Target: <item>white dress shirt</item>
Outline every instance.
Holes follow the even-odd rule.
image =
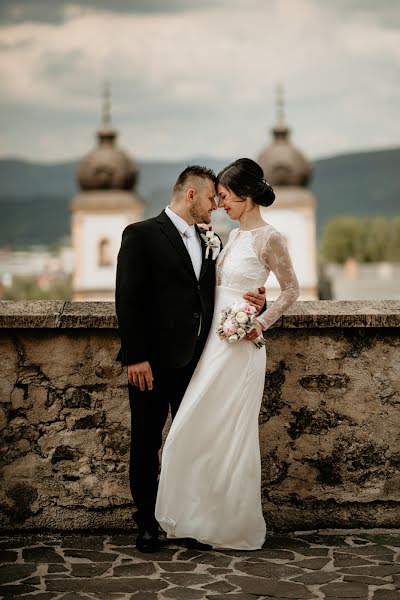
[[[201,242],[194,225],[190,225],[182,218],[174,212],[167,205],[165,212],[181,235],[184,243],[188,251],[197,279],[199,280],[202,263],[202,249]]]

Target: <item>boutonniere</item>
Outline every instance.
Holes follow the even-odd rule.
[[[212,260],[216,259],[220,251],[221,245],[221,241],[219,237],[213,232],[210,225],[209,229],[200,234],[205,242],[206,246],[205,258],[207,259],[209,257],[210,249],[212,252]]]

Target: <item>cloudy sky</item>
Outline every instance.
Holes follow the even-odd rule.
[[[287,120],[292,128],[294,142],[312,158],[362,149],[400,146],[400,5],[398,0],[88,0],[0,0],[0,117],[1,123],[0,156],[14,156],[43,161],[56,161],[79,157],[91,147],[100,118],[100,91],[105,78],[111,82],[113,122],[121,133],[121,144],[139,159],[159,158],[168,159],[212,156],[230,159],[242,155],[255,156],[270,138],[269,130],[275,119],[275,90],[278,82],[285,87]]]

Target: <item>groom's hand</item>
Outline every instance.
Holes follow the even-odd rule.
[[[264,306],[266,295],[266,291],[265,287],[259,287],[258,292],[248,292],[242,297],[251,304],[256,307],[258,314]]]
[[[149,361],[144,361],[144,362],[128,365],[128,380],[130,384],[140,388],[141,392],[145,390],[147,385],[148,390],[153,390],[153,376],[151,367]]]

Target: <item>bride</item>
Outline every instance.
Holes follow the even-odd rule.
[[[275,274],[281,288],[280,297],[255,320],[255,328],[249,335],[253,340],[278,320],[299,296],[299,287],[282,234],[262,219],[259,206],[271,206],[275,196],[271,186],[265,181],[261,167],[251,159],[241,158],[226,167],[217,176],[217,190],[220,207],[224,208],[231,219],[239,221],[240,227],[232,231],[226,245],[217,260],[217,275],[214,320],[203,352],[172,425],[164,445],[155,516],[169,538],[192,538],[215,549],[222,548],[249,550],[261,548],[265,538],[266,528],[262,512],[261,495],[261,465],[259,443],[258,417],[263,393],[266,362],[265,345],[261,349],[246,339],[232,344],[220,340],[216,332],[221,310],[236,301],[242,300],[243,291],[264,285],[271,271]]]

